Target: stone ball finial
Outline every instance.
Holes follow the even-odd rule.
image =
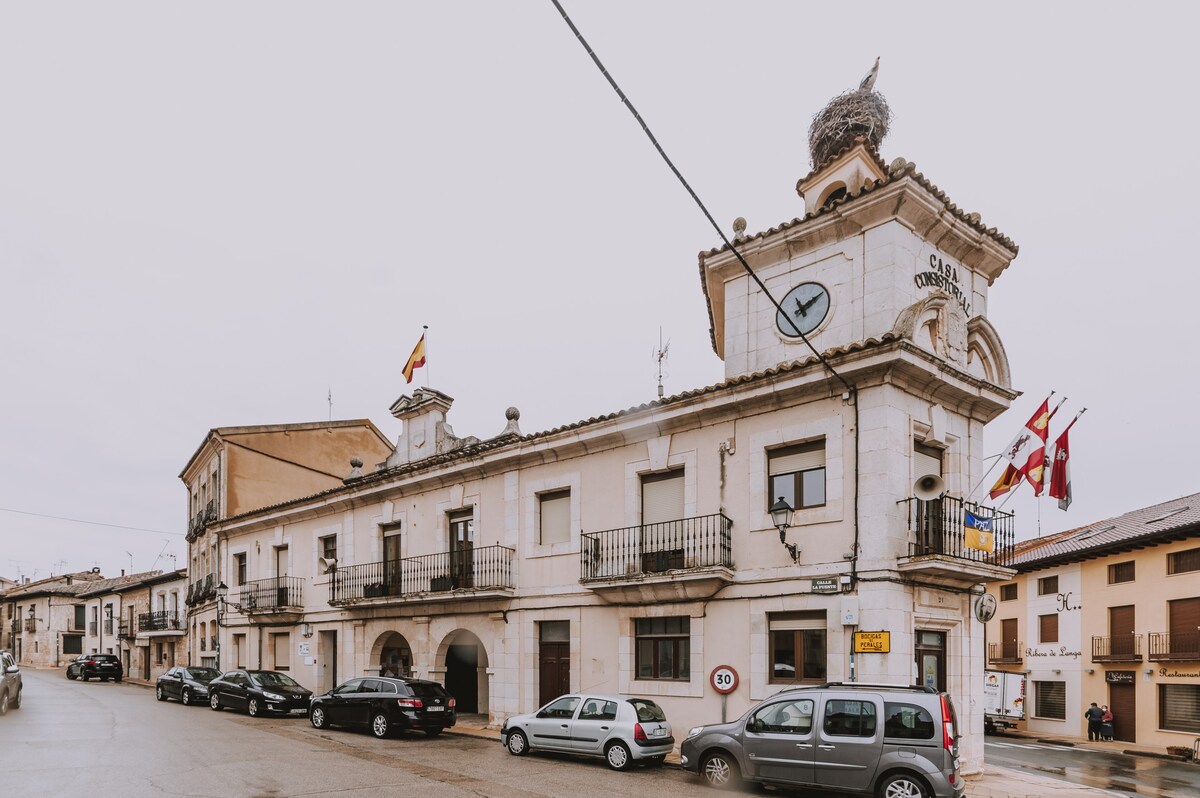
[[[520,436],[521,433],[518,422],[520,417],[520,411],[515,407],[509,407],[505,412],[506,422],[506,426],[501,435],[513,435]]]
[[[505,416],[506,420],[513,421],[519,420],[520,416],[520,412],[518,408],[514,407],[508,407],[505,412]]]
[[[361,468],[363,465],[363,461],[357,457],[353,457],[350,461],[352,468]]]
[[[738,216],[733,222],[732,227],[736,237],[743,237],[747,228],[747,220],[743,217]]]
[[[352,469],[348,476],[343,480],[344,484],[348,484],[359,479],[363,478],[363,474],[361,470],[363,463],[362,459],[358,457],[352,457],[350,461]]]

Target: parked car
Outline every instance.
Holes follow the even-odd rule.
[[[204,704],[208,702],[210,683],[220,675],[215,669],[204,667],[190,667],[176,666],[159,676],[156,682],[156,699],[163,702],[171,698],[177,699],[184,705]]]
[[[113,654],[90,653],[81,655],[67,665],[66,677],[71,680],[78,679],[86,682],[91,678],[99,678],[102,682],[111,679],[117,682],[121,682],[123,675],[123,667],[118,657]]]
[[[613,770],[625,770],[635,762],[660,765],[674,745],[671,728],[662,709],[653,700],[583,693],[558,697],[534,713],[507,718],[501,729],[501,741],[512,755],[522,756],[531,751],[543,750],[602,757]]]
[[[763,701],[733,722],[700,726],[691,729],[681,748],[681,767],[699,775],[712,787],[735,789],[742,780],[766,784],[878,795],[882,798],[959,798],[965,789],[959,770],[957,717],[950,696],[931,687],[858,683],[827,683],[822,685],[787,689]]]
[[[215,712],[225,708],[244,710],[251,716],[258,716],[267,713],[302,715],[307,714],[312,692],[303,687],[286,674],[274,671],[256,670],[234,670],[225,673],[209,682],[209,705]]]
[[[7,652],[0,652],[0,716],[5,715],[10,708],[14,709],[19,708],[21,704],[23,684],[19,667],[12,655]]]
[[[325,694],[313,697],[309,711],[310,723],[319,729],[329,726],[353,726],[366,727],[378,738],[384,738],[394,731],[422,731],[429,736],[435,736],[456,723],[455,699],[437,682],[413,679],[369,677],[352,679]]]

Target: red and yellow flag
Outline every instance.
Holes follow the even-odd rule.
[[[414,370],[425,365],[425,336],[423,334],[404,367],[403,374],[407,383],[411,384]]]

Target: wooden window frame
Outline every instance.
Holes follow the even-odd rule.
[[[1108,584],[1118,584],[1131,582],[1135,581],[1136,570],[1134,560],[1122,561],[1124,562],[1109,564],[1107,570],[1108,580]]]
[[[782,458],[792,454],[820,451],[827,461],[826,438],[820,438],[816,440],[767,450],[766,476],[767,482],[766,501],[768,513],[778,497],[774,488],[775,480],[792,476],[792,494],[795,499],[793,510],[816,508],[826,506],[828,499],[828,486],[827,463],[817,467],[775,474],[771,474],[771,459]],[[822,475],[821,480],[821,502],[806,502],[804,494],[804,475],[820,471]]]
[[[1038,579],[1038,595],[1053,595],[1059,592],[1058,574],[1050,576],[1044,577]]]
[[[1005,584],[1000,586],[1000,601],[1008,601],[1017,600],[1019,595],[1018,584],[1014,582],[1014,583]],[[1011,593],[1011,595],[1006,594]]]
[[[661,620],[681,619],[683,630],[679,632],[662,632],[642,631],[661,618],[634,618],[634,678],[638,681],[676,681],[687,682],[691,680],[690,657],[690,616],[667,616]],[[661,672],[659,642],[670,641],[673,666],[671,675],[666,676],[657,675]],[[644,663],[642,652],[642,641],[654,641],[654,645],[650,646],[651,662]],[[642,664],[650,665],[651,676],[642,675]]]

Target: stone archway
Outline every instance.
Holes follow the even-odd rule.
[[[387,676],[409,677],[413,675],[414,658],[411,647],[404,636],[394,631],[387,631],[380,635],[373,645],[367,667],[367,672]]]
[[[489,691],[487,672],[489,663],[486,648],[475,634],[464,629],[458,629],[446,636],[439,647],[438,661],[444,668],[444,687],[455,698],[458,712],[465,714],[488,713]]]

